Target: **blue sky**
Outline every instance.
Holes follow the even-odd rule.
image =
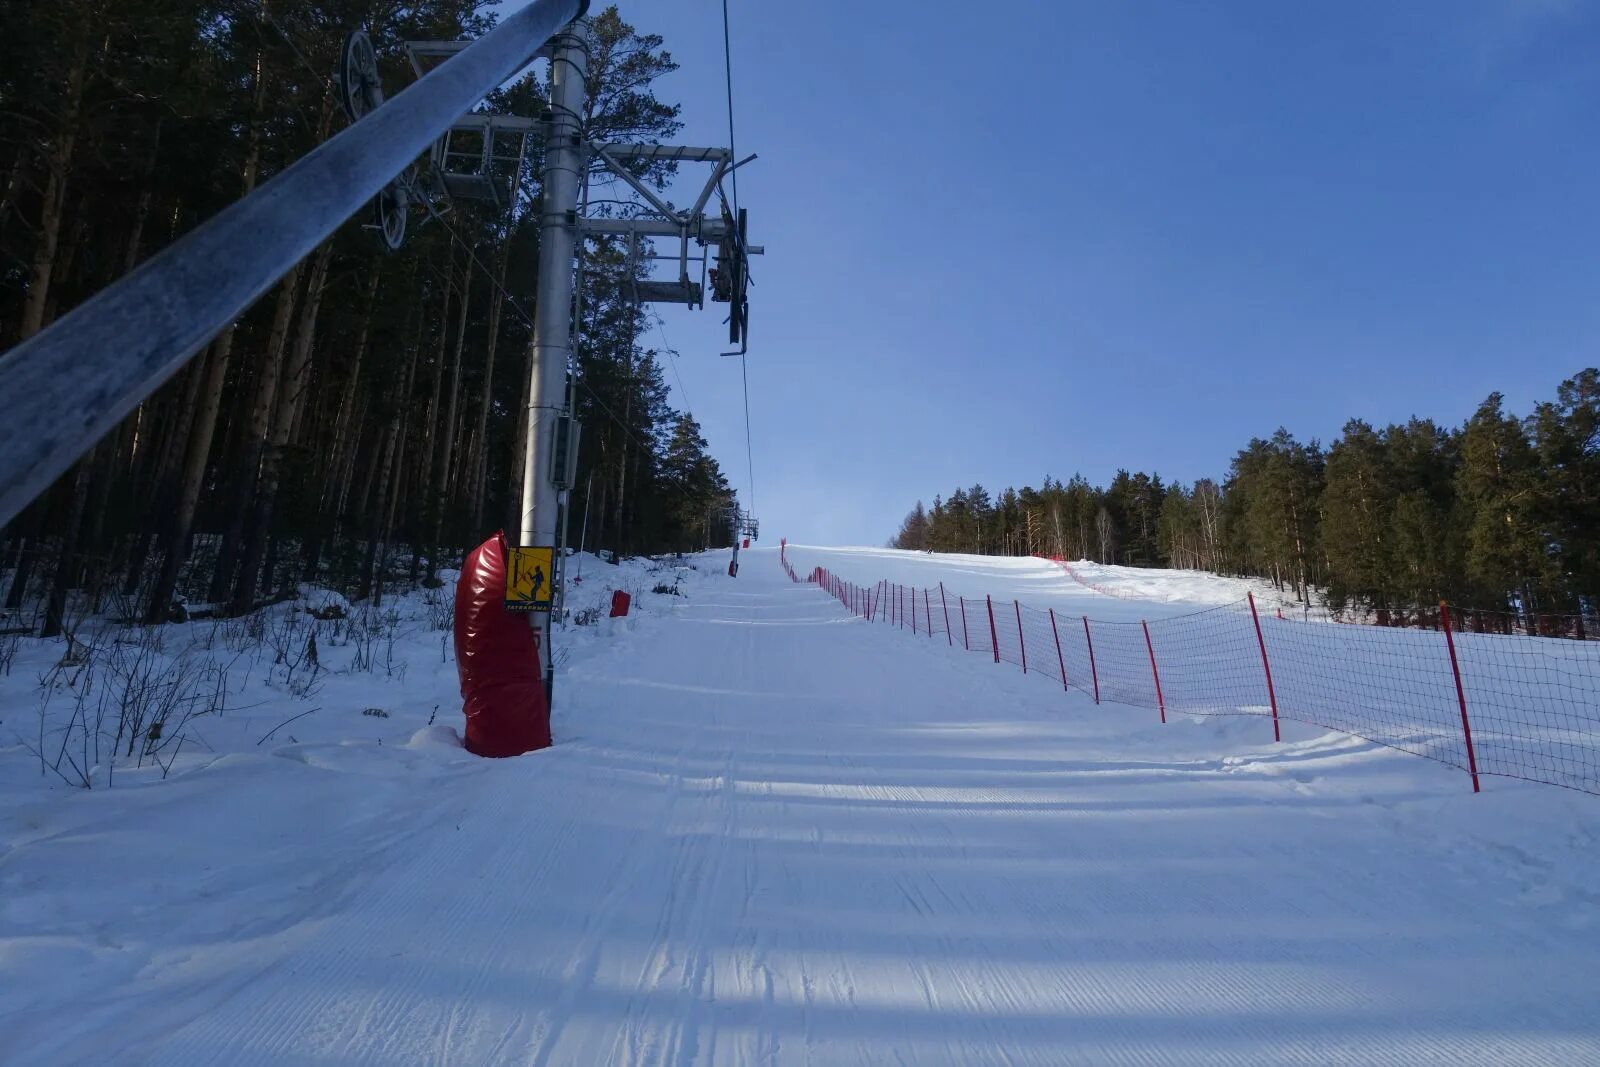
[[[959,3],[731,0],[738,151],[761,156],[741,172],[740,195],[766,256],[754,266],[750,391],[756,509],[766,540],[881,544],[915,501],[980,481],[992,490],[1080,472],[1103,484],[1120,465],[1183,480],[1222,475],[1236,449],[1283,424],[1302,439],[1329,439],[1353,415],[1380,423],[1419,415],[1457,424],[1493,389],[1521,414],[1578,369],[1600,362],[1600,222],[1594,207],[1600,184],[1600,5],[1534,0],[1283,3],[1278,0]],[[682,354],[668,377],[748,504],[744,415],[737,360],[717,358],[725,339],[716,308],[664,310],[665,335]],[[683,69],[659,85],[661,96],[684,104],[685,143],[726,143],[720,0],[662,0],[621,6],[638,29],[662,33]]]

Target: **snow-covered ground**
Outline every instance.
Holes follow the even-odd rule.
[[[1083,614],[1108,621],[1152,620],[1243,601],[1252,592],[1264,612],[1282,610],[1286,616],[1307,617],[1307,608],[1263,580],[1225,577],[1199,571],[1133,568],[1078,561],[1062,564],[1041,558],[910,552],[886,548],[789,545],[789,556],[802,578],[816,565],[854,580],[868,583],[882,579],[928,589],[942,582],[951,596],[994,596],[1073,616]],[[1312,607],[1308,616],[1326,619],[1326,611]]]
[[[1253,719],[1156,720],[851,617],[815,586],[790,584],[770,550],[754,550],[732,580],[719,553],[682,572],[586,564],[581,599],[605,604],[607,577],[637,591],[681,578],[681,596],[644,593],[637,617],[578,628],[566,640],[551,750],[508,761],[478,761],[458,749],[454,669],[423,593],[404,599],[394,672],[350,669],[348,644],[321,653],[327,674],[297,696],[270,651],[227,679],[243,686],[221,714],[200,714],[169,775],[124,766],[86,792],[38,770],[38,681],[63,651],[25,643],[0,687],[0,1064],[1184,1063],[1600,1063],[1599,797],[1500,780],[1476,797],[1444,766],[1298,725],[1274,746]],[[1022,597],[1095,599],[1098,617],[1118,609],[1048,563],[798,549],[794,565]],[[165,655],[209,623],[169,629]],[[1125,602],[1152,618],[1178,601]]]

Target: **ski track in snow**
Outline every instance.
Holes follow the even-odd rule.
[[[768,551],[747,555],[739,580],[702,579],[672,616],[641,619],[574,663],[559,685],[555,749],[508,761],[457,760],[380,795],[391,810],[339,838],[294,918],[254,931],[243,899],[235,958],[214,947],[200,982],[180,982],[182,961],[158,959],[125,979],[115,998],[34,1010],[31,1047],[8,1045],[0,1000],[0,1062],[169,1064],[741,1064],[1600,1063],[1600,896],[1592,892],[1599,799],[1499,782],[1479,798],[1465,794],[1460,774],[1339,735],[1303,730],[1275,747],[1248,722],[1173,722],[1066,694],[1039,679],[851,618],[817,588],[789,583]],[[851,577],[877,577],[869,557]]]

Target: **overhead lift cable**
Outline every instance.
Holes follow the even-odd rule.
[[[725,79],[729,133],[729,150],[732,157],[737,159],[736,144],[734,134],[734,104],[731,74],[731,39],[729,23],[728,0],[722,1],[725,60]],[[753,455],[746,352],[740,353],[747,449],[747,465],[750,500],[750,510],[753,514],[756,509]],[[733,217],[738,218],[737,167],[730,174],[732,195],[731,203]],[[736,307],[731,314],[740,314]]]

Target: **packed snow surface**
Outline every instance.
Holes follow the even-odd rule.
[[[333,665],[324,689],[298,696],[263,663],[240,700],[253,706],[202,722],[168,775],[120,766],[112,786],[74,790],[41,774],[26,741],[37,728],[37,680],[62,649],[27,643],[0,688],[0,1064],[535,1064],[1600,1063],[1600,797],[1494,779],[1475,797],[1460,772],[1340,735],[1296,727],[1276,746],[1258,718],[1158,722],[1151,713],[1093,702],[1002,666],[851,617],[817,587],[789,583],[771,550],[752,550],[731,580],[719,555],[664,572],[586,562],[586,597],[601,605],[612,583],[640,593],[637,617],[574,628],[565,636],[553,749],[508,761],[479,761],[460,750],[453,668],[442,633],[421,624],[398,640],[403,676]],[[1001,566],[904,553],[790,550],[801,575],[820,564],[862,583],[886,577],[971,591],[1116,603],[1038,560]],[[1126,604],[1134,612],[1181,608],[1169,598]],[[263,738],[276,724],[314,706],[319,711]],[[677,581],[683,595],[644,592]]]
[[[1153,620],[1241,602],[1252,592],[1263,611],[1323,618],[1326,612],[1295,602],[1291,592],[1279,590],[1264,580],[1225,577],[1199,571],[1138,568],[1098,564],[1087,560],[1058,563],[1044,558],[913,552],[890,549],[790,546],[790,557],[803,579],[816,565],[862,585],[885,580],[928,590],[943,584],[951,598],[993,596],[997,602],[1020,600],[1023,604],[1072,616],[1086,614],[1099,621]]]

